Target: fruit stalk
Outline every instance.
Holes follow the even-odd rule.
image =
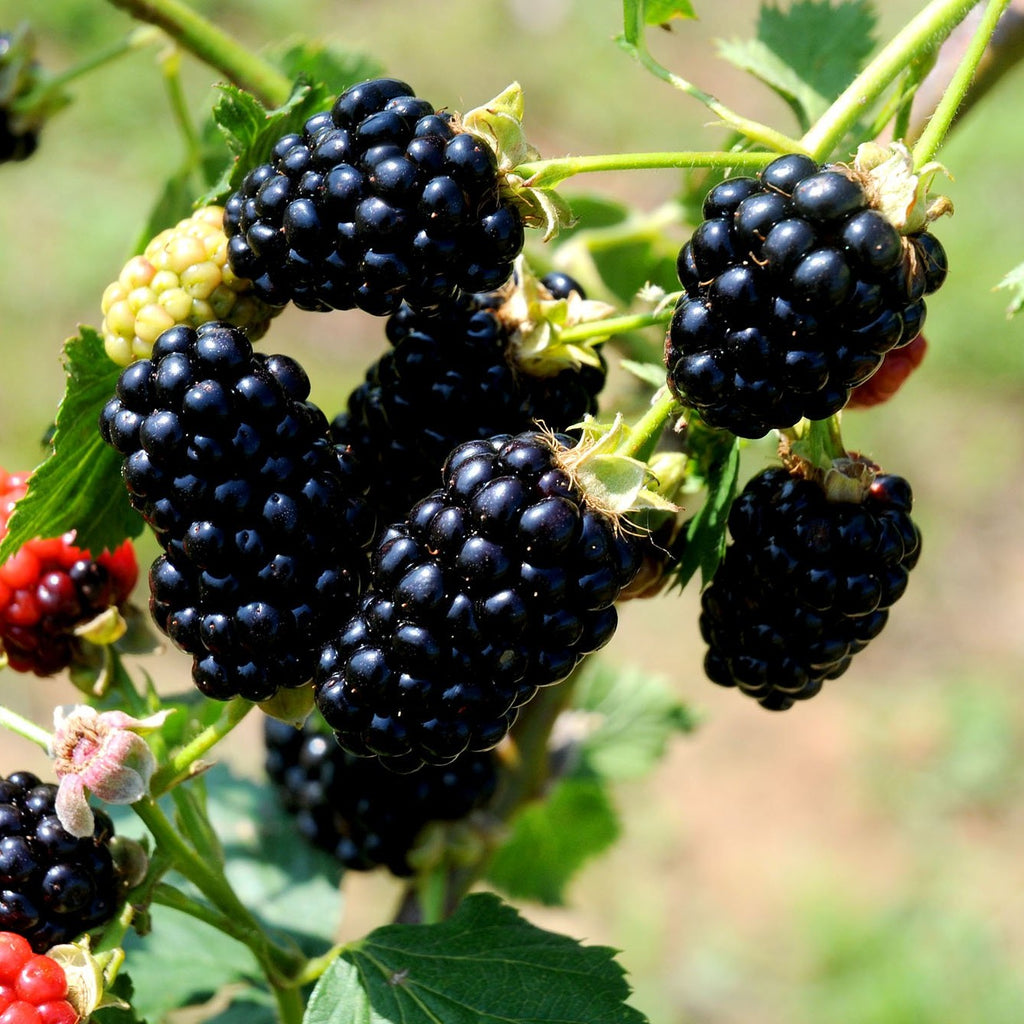
[[[112,5],[125,11],[136,19],[154,24],[163,30],[184,48],[228,77],[234,84],[255,94],[265,105],[273,107],[285,104],[291,91],[291,83],[273,65],[252,53],[227,33],[177,0],[108,0]]]
[[[921,53],[938,47],[976,4],[976,0],[934,0],[894,37],[835,101],[801,140],[802,147],[819,163],[825,161],[868,106],[878,98]]]
[[[0,706],[0,725],[40,746],[43,750],[49,750],[52,739],[51,734],[34,723],[4,706]]]
[[[952,124],[964,98],[971,86],[980,63],[998,22],[1011,0],[989,0],[979,24],[945,92],[914,147],[913,156],[915,169],[919,169],[933,158]]]
[[[760,170],[778,154],[770,152],[682,151],[591,155],[554,158],[526,162],[517,166],[514,173],[525,180],[530,187],[550,188],[577,174],[604,171],[651,169],[713,167],[752,171]]]

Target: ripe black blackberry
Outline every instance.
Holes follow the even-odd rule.
[[[317,705],[342,747],[359,756],[377,755],[385,763],[409,770],[424,763],[445,764],[467,750],[487,750],[503,739],[521,707],[540,687],[562,681],[585,655],[607,643],[618,624],[614,601],[639,568],[639,546],[589,500],[563,466],[568,437],[526,432],[468,442],[455,448],[444,467],[443,486],[418,502],[404,521],[391,526],[379,537],[372,560],[370,586],[354,615],[323,649],[314,682]]]
[[[790,427],[802,418],[825,419],[844,406],[851,390],[875,373],[888,350],[910,343],[920,332],[925,316],[924,295],[938,288],[945,276],[946,258],[938,239],[923,229],[904,235],[872,202],[872,180],[841,165],[819,166],[808,157],[794,154],[777,158],[756,177],[730,178],[710,191],[704,202],[704,219],[679,254],[677,270],[686,293],[678,302],[666,337],[665,358],[670,389],[685,404],[697,409],[707,423],[746,437],[760,437],[770,429]]]
[[[781,710],[817,694],[826,680],[837,678],[848,668],[853,656],[884,628],[890,606],[902,595],[920,552],[920,533],[911,518],[912,492],[905,479],[888,473],[876,476],[861,501],[830,500],[819,481],[794,476],[782,467],[767,469],[751,479],[734,503],[727,522],[733,540],[702,598],[701,632],[709,647],[704,666],[709,679],[723,686],[736,686],[768,709]]]
[[[433,821],[459,821],[487,803],[495,790],[497,782],[496,762],[492,753],[467,753],[444,767],[429,766],[408,774],[394,773],[376,760],[356,757],[340,748],[330,736],[309,721],[301,730],[266,716],[264,731],[266,749],[265,768],[287,810],[295,816],[298,830],[306,840],[332,854],[346,869],[363,871],[383,866],[400,878],[415,873],[407,858],[424,826]]]
[[[433,313],[417,312],[405,304],[387,320],[386,334],[393,348],[368,369],[365,380],[349,396],[347,410],[336,417],[330,429],[336,442],[350,446],[369,476],[371,499],[381,525],[401,516],[414,502],[437,487],[445,458],[457,444],[502,433],[517,433],[543,423],[551,430],[563,430],[597,411],[597,397],[606,379],[606,365],[599,355],[599,363],[539,369],[517,359],[516,324],[506,315],[508,292],[504,291],[460,296]],[[565,274],[550,278],[558,292],[545,291],[554,299],[567,298],[572,290],[583,296],[581,287]]]
[[[435,308],[461,291],[487,291],[506,281],[525,239],[520,211],[501,196],[495,153],[478,138],[460,128],[457,119],[415,96],[409,84],[385,77],[356,85],[341,94],[330,110],[309,118],[302,133],[285,135],[275,145],[271,161],[252,169],[225,205],[225,230],[229,238],[229,262],[236,275],[253,280],[256,294],[271,306],[292,302],[304,309],[329,310],[356,306],[375,315],[390,315],[404,300],[417,309]]]
[[[77,839],[62,828],[55,811],[57,785],[42,782],[33,774],[24,770],[0,779],[0,931],[14,932],[27,938],[35,952],[40,953],[56,944],[68,942],[113,918],[123,897],[123,886],[109,850],[114,828],[107,814],[94,808],[95,827],[92,836]]]
[[[38,145],[40,112],[28,111],[16,112],[14,108],[16,101],[30,92],[41,69],[39,63],[32,58],[33,46],[30,36],[23,30],[16,33],[0,32],[0,163],[26,160],[34,153]]]
[[[142,514],[165,551],[150,568],[151,609],[156,625],[193,658],[193,679],[202,693],[220,700],[239,695],[258,702],[270,698],[279,688],[300,686],[309,680],[329,623],[347,616],[362,588],[373,525],[350,454],[330,442],[326,417],[308,398],[310,384],[302,368],[288,356],[255,354],[243,331],[218,321],[195,328],[177,326],[158,337],[152,357],[128,365],[101,416],[101,434],[124,458],[122,471],[132,505]]]

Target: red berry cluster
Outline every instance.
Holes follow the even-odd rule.
[[[0,932],[0,1024],[75,1024],[79,1015],[67,999],[68,985],[64,969],[53,959],[43,954],[34,953],[28,941],[20,935],[9,932]]]
[[[73,662],[77,641],[74,629],[112,606],[123,605],[137,581],[138,568],[133,546],[127,540],[112,553],[105,552],[95,559],[89,552],[73,545],[74,532],[55,538],[38,538],[26,543],[0,567],[0,641],[11,669],[43,676],[53,675]],[[9,473],[0,468],[0,537],[4,536],[15,504],[26,492],[29,473]]]

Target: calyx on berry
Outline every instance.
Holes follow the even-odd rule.
[[[521,84],[515,81],[492,100],[463,114],[458,127],[478,138],[494,152],[497,159],[500,187],[505,196],[514,199],[527,226],[543,228],[545,241],[550,240],[561,228],[570,226],[574,219],[568,204],[554,189],[536,187],[514,171],[518,166],[539,156],[538,152],[526,139],[523,127],[524,99]]]
[[[498,318],[509,330],[511,355],[516,365],[532,376],[545,377],[554,376],[567,368],[577,369],[585,364],[601,368],[601,360],[594,348],[608,336],[594,336],[580,342],[562,342],[561,337],[564,329],[606,318],[614,312],[614,307],[598,300],[584,299],[578,291],[572,291],[566,298],[556,298],[526,264],[521,255],[516,262],[513,278],[505,288],[505,298],[497,313]]]
[[[871,207],[879,211],[904,235],[920,232],[932,221],[943,215],[953,213],[953,205],[948,197],[935,195],[929,191],[933,178],[939,171],[948,172],[942,164],[932,160],[915,171],[912,155],[903,143],[894,142],[886,146],[873,141],[858,146],[852,168],[852,176],[863,185]]]

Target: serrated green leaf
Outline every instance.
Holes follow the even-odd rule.
[[[563,905],[565,889],[571,879],[585,863],[609,848],[619,836],[618,816],[608,796],[606,784],[600,777],[571,776],[559,780],[544,800],[528,805],[515,817],[510,835],[501,846],[490,864],[487,875],[488,881],[513,898],[531,900],[547,905]]]
[[[574,713],[582,713],[586,724],[579,742],[579,760],[582,767],[610,781],[638,778],[650,771],[663,756],[673,735],[692,731],[697,726],[693,714],[672,692],[668,680],[664,677],[634,668],[621,666],[598,658],[590,660],[575,687],[573,705]]]
[[[644,0],[644,19],[647,24],[652,25],[666,24],[674,19],[694,19],[698,16],[689,0]]]
[[[95,1010],[89,1017],[90,1024],[147,1024],[146,1019],[140,1016],[134,1000],[134,986],[130,974],[122,969],[118,974],[112,985],[106,987],[105,994],[122,1000],[128,1004],[128,1008],[108,1006]]]
[[[19,501],[8,523],[8,532],[0,544],[0,562],[6,560],[26,542],[36,537],[58,537],[72,530],[76,531],[76,545],[96,555],[105,550],[113,550],[127,538],[140,535],[144,522],[131,507],[120,474],[121,457],[101,439],[98,427],[100,411],[113,394],[121,370],[105,354],[102,340],[92,328],[82,327],[79,336],[68,340],[64,348],[66,391],[58,410],[51,454],[31,475],[26,496]]]
[[[770,2],[762,6],[755,40],[717,41],[720,55],[734,65],[754,75],[781,96],[794,111],[802,129],[806,130],[853,80],[874,48],[875,15],[868,0],[798,0],[785,11]]]
[[[267,51],[266,56],[285,74],[295,79],[302,77],[309,81],[322,84],[323,94],[331,99],[355,83],[380,76],[383,72],[383,65],[374,57],[365,53],[348,51],[320,40],[301,39],[288,41]]]
[[[707,484],[708,492],[705,502],[685,526],[685,543],[682,556],[672,575],[672,586],[682,590],[699,568],[703,586],[710,582],[725,551],[727,518],[735,494],[739,470],[739,444],[737,439],[723,433],[720,438],[714,439],[700,461],[707,461],[703,473]]]
[[[646,1017],[624,1003],[630,990],[610,948],[584,945],[568,937],[536,928],[494,895],[485,893],[468,896],[448,920],[434,925],[391,925],[379,928],[335,961],[320,979],[307,1005],[304,1024],[576,1024],[644,1024]]]
[[[1010,292],[1010,300],[1007,306],[1007,318],[1014,317],[1024,306],[1024,263],[1021,263],[1006,274],[995,288]]]

